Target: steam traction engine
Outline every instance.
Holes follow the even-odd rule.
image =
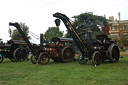
[[[50,58],[52,59],[56,62],[70,62],[74,59],[75,53],[73,49],[69,46],[66,46],[66,42],[67,43],[73,42],[73,40],[69,38],[52,38],[52,43],[44,43],[43,39],[43,35],[40,35],[40,43],[39,45],[33,44],[35,45],[32,45],[25,35],[21,29],[20,25],[17,23],[9,23],[10,26],[12,26],[16,27],[23,38],[25,42],[26,42],[32,53],[31,60],[32,63],[35,64],[48,64],[50,60]]]
[[[80,51],[81,53],[79,57],[79,59],[78,59],[80,64],[86,64],[87,61],[92,59],[93,65],[95,66],[101,64],[102,61],[107,60],[108,60],[113,63],[118,61],[120,56],[120,52],[118,47],[116,43],[109,38],[108,37],[107,35],[97,35],[95,39],[93,38],[92,37],[90,30],[88,33],[88,40],[85,42],[83,41],[77,32],[74,28],[71,22],[70,23],[70,19],[64,14],[59,13],[55,13],[54,15],[53,13],[53,17],[54,17],[58,18],[55,20],[56,26],[59,26],[60,24],[60,20],[62,20],[68,30],[68,31],[73,39],[76,45]]]
[[[12,61],[14,62],[15,61],[25,61],[23,60],[27,59],[28,55],[28,52],[26,48],[24,48],[24,44],[25,45],[27,44],[23,41],[15,40],[10,40],[6,43],[2,43],[1,41],[0,46],[0,64],[2,62],[4,58],[8,58]]]
[[[51,41],[54,43],[51,43],[50,42],[49,47],[45,48],[45,50],[51,57],[55,62],[70,62],[74,59],[75,53],[72,47],[70,46],[66,46],[66,43],[72,43],[73,41],[73,39],[69,38],[62,38],[54,37],[56,38],[52,38]]]
[[[48,64],[50,60],[50,57],[53,61],[54,59],[54,62],[63,62],[65,63],[73,61],[75,54],[74,49],[73,51],[73,47],[69,46],[68,46],[65,44],[72,43],[73,43],[73,39],[69,38],[64,38],[56,37],[51,39],[51,43],[47,43],[41,42],[40,45],[37,45],[33,46],[33,48],[39,55],[39,57],[37,57],[33,55],[32,54],[31,59],[32,63],[37,64],[35,63],[39,63],[43,65],[46,64]],[[41,38],[40,40],[42,40]]]

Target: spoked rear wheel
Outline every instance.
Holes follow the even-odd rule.
[[[109,60],[111,63],[118,62],[120,55],[119,49],[117,45],[115,44],[111,44],[108,49],[109,53]]]
[[[69,62],[73,61],[75,54],[75,53],[73,49],[69,47],[66,47],[61,50],[61,55],[62,61],[66,63]]]
[[[41,65],[45,65],[49,63],[50,59],[50,55],[48,53],[44,52],[42,53],[40,53],[39,58],[39,62]]]
[[[23,60],[27,59],[28,55],[28,53],[26,49],[22,48],[18,48],[14,51],[13,56],[14,57],[16,61],[25,61]]]
[[[92,56],[92,62],[94,66],[100,65],[102,61],[102,57],[100,52],[99,51],[95,51]]]

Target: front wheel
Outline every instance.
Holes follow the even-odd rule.
[[[37,64],[38,62],[38,57],[34,55],[32,55],[30,59],[33,64]]]
[[[95,51],[92,56],[92,62],[94,66],[100,65],[102,61],[102,57],[100,52],[99,51]]]
[[[40,53],[39,58],[39,62],[41,65],[45,65],[49,63],[50,59],[50,55],[48,53],[44,52],[42,53]]]
[[[89,59],[83,56],[82,56],[81,52],[78,57],[78,61],[80,65],[81,64],[82,65],[87,63],[88,60]]]

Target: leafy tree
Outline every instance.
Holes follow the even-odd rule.
[[[0,39],[0,43],[2,43],[3,42],[1,38]]]
[[[47,41],[49,41],[54,37],[62,37],[63,36],[63,32],[61,31],[60,30],[58,27],[49,27],[47,31],[45,32],[44,37],[45,37]]]
[[[77,31],[79,35],[80,35],[83,40],[86,40],[87,38],[87,33],[90,29],[92,31],[92,35],[94,36],[98,34],[99,34],[103,33],[100,31],[100,29],[102,26],[107,24],[107,19],[103,18],[105,17],[94,15],[91,13],[82,13],[82,14],[75,16],[73,16],[74,20],[74,22],[72,23],[74,27]],[[70,35],[67,31],[66,37],[69,37]]]
[[[16,29],[14,29],[13,32],[12,37],[11,35],[12,40],[23,40],[23,39],[18,30]],[[27,37],[29,40],[30,38],[30,36],[28,36],[29,31],[29,27],[26,25],[24,24],[26,23],[21,23],[23,22],[19,23],[19,25],[20,25],[22,30]]]

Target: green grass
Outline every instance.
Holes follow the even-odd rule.
[[[128,51],[123,52],[119,53],[122,55],[120,56],[128,57]]]
[[[69,63],[56,63],[51,60],[49,64],[47,65],[35,65],[30,62],[31,61],[17,62],[11,62],[10,60],[6,59],[1,63],[0,64],[0,85],[128,85],[128,57],[123,57],[125,58],[120,58],[119,62],[115,63],[111,63],[107,62],[103,63],[100,65],[96,67],[93,66],[91,60],[87,62],[87,65],[81,65],[76,61]]]

